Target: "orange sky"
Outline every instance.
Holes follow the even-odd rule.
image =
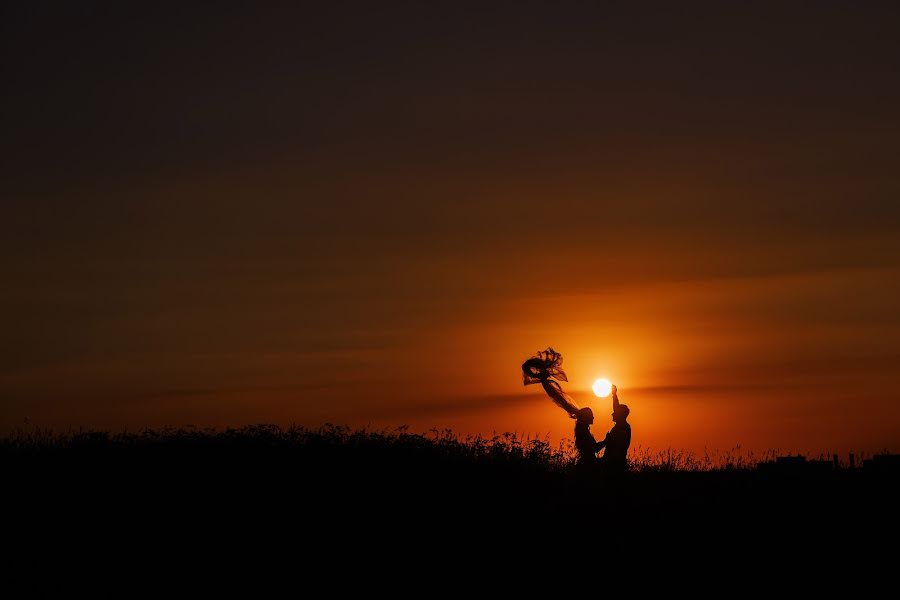
[[[794,10],[773,2],[725,11],[713,1],[689,10],[580,6],[564,11],[525,1],[511,10],[446,7],[267,9],[251,16],[225,9],[213,18],[202,7],[146,14],[93,5],[40,12],[22,8],[5,20],[10,91],[5,98],[4,218],[0,222],[0,429],[29,423],[49,427],[235,426],[260,422],[453,429],[463,433],[506,431],[570,438],[574,423],[535,386],[522,387],[520,363],[549,345],[563,353],[572,396],[599,411],[595,433],[608,428],[607,405],[589,395],[593,378],[610,377],[631,409],[635,447],[817,452],[900,449],[900,228],[898,34],[892,9],[821,6]]]

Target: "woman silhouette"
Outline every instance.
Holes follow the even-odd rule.
[[[590,426],[594,421],[594,415],[590,408],[586,407],[581,409],[577,413],[577,418],[575,428],[575,445],[579,455],[577,465],[583,469],[595,468],[597,464],[597,452],[605,446],[604,442],[597,442],[590,430]]]
[[[551,400],[566,411],[570,417],[576,419],[575,434],[575,444],[579,454],[577,465],[578,471],[584,473],[594,471],[597,466],[597,460],[596,453],[600,448],[590,432],[589,428],[594,418],[590,408],[579,408],[572,398],[563,391],[557,380],[567,381],[566,375],[561,366],[563,356],[550,347],[523,362],[522,368],[525,385],[540,383]]]

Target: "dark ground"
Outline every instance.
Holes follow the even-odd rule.
[[[350,432],[339,427],[316,432],[263,426],[228,432],[168,431],[115,437],[104,433],[7,438],[0,447],[3,470],[7,545],[49,553],[64,547],[74,560],[98,545],[109,557],[154,555],[191,560],[221,555],[285,559],[285,552],[303,554],[303,565],[344,564],[426,560],[435,555],[488,560],[543,556],[552,561],[597,555],[597,565],[615,556],[676,559],[692,556],[704,563],[743,556],[775,561],[815,556],[827,561],[839,557],[894,556],[898,530],[899,473],[867,469],[811,470],[728,468],[706,471],[673,470],[648,464],[620,479],[578,479],[569,456],[542,443],[502,439],[461,442],[452,437]]]

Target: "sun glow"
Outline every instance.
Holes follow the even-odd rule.
[[[595,395],[599,397],[607,397],[611,392],[612,386],[609,380],[602,378],[596,380],[593,384],[592,388]]]

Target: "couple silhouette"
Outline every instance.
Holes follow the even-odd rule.
[[[631,440],[631,428],[627,420],[630,411],[628,406],[619,402],[616,385],[612,386],[611,392],[613,404],[612,420],[615,424],[602,441],[597,442],[589,428],[594,421],[593,411],[588,407],[580,408],[569,395],[564,392],[557,380],[568,381],[565,373],[561,367],[562,355],[549,347],[522,363],[524,385],[540,383],[552,401],[565,410],[571,418],[576,419],[575,432],[575,445],[579,455],[576,468],[579,473],[592,474],[598,471],[612,476],[625,473],[628,468],[627,453]],[[601,450],[605,451],[599,459],[597,455]]]
[[[608,432],[603,440],[598,442],[590,431],[590,426],[594,421],[593,411],[589,407],[581,408],[576,414],[575,437],[575,445],[579,454],[578,467],[583,470],[594,470],[598,468],[609,475],[625,473],[628,469],[627,458],[627,453],[631,440],[631,428],[627,420],[630,411],[627,405],[619,403],[617,389],[613,384],[612,389],[613,408],[612,419],[615,424]],[[600,450],[604,450],[603,455],[598,459],[597,454]]]

